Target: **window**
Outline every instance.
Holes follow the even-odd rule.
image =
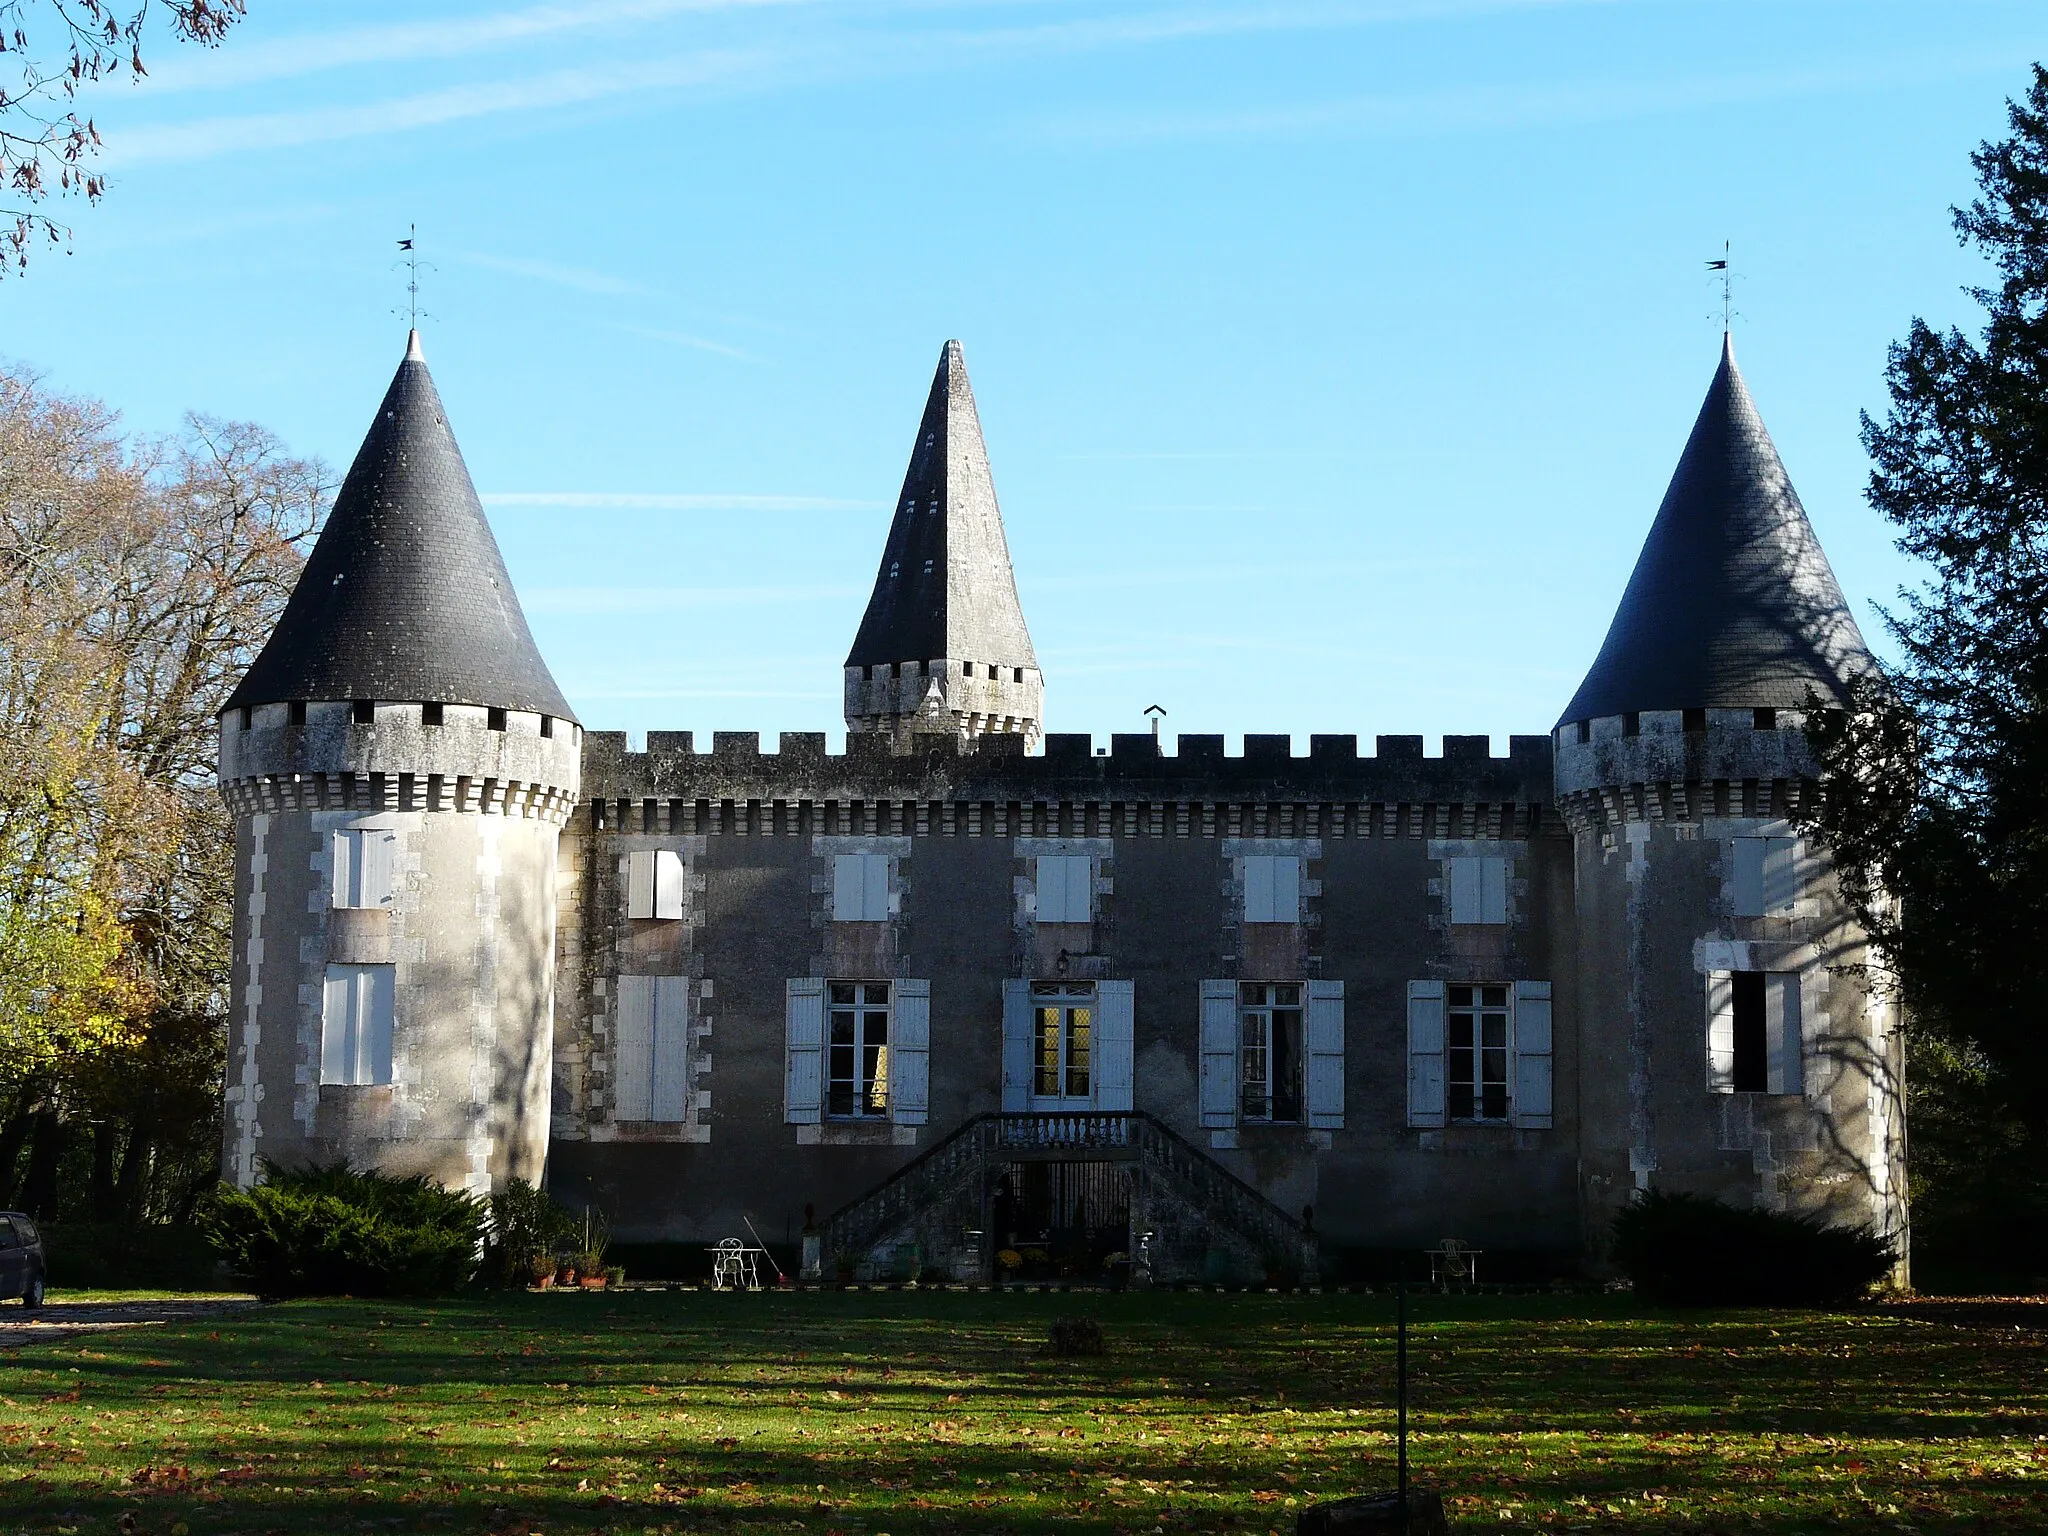
[[[830,982],[829,990],[826,1116],[836,1119],[887,1118],[889,1111],[889,1059],[890,985],[884,982]]]
[[[334,832],[331,844],[332,871],[330,904],[337,909],[365,908],[391,910],[393,903],[393,866],[397,834],[390,830],[374,828],[347,828]]]
[[[629,919],[680,920],[684,915],[685,898],[684,893],[685,867],[679,854],[670,850],[638,850],[627,853],[627,915]]]
[[[1506,859],[1498,857],[1454,857],[1447,860],[1449,879],[1448,905],[1451,923],[1455,925],[1497,925],[1507,923]]]
[[[1093,879],[1093,858],[1086,855],[1045,855],[1035,859],[1035,886],[1038,923],[1087,923],[1092,921]]]
[[[835,854],[833,868],[834,882],[833,919],[844,922],[885,922],[889,915],[889,855],[875,853]]]
[[[1292,1123],[1303,1119],[1303,1032],[1302,987],[1299,983],[1243,984],[1239,986],[1240,1058],[1239,1082],[1241,1116],[1244,1120]]]
[[[506,708],[500,707],[488,707],[487,712],[487,727],[490,731],[499,732],[505,732],[508,727],[508,712]]]
[[[543,738],[552,738],[554,734],[554,717],[542,715],[539,722],[539,735]]]
[[[238,713],[238,728],[242,731],[249,731],[253,725],[253,706],[246,705],[241,707]]]
[[[288,717],[290,725],[302,727],[306,724],[307,716],[307,705],[305,700],[293,700],[288,703]]]
[[[1733,911],[1736,916],[1792,916],[1800,886],[1798,840],[1794,838],[1745,836],[1733,838]]]
[[[342,1085],[378,1085],[392,1082],[394,966],[386,965],[329,965],[326,970],[322,1017],[321,1083]]]
[[[969,661],[963,661],[962,666],[962,677],[972,678],[973,673],[973,664]]]
[[[994,681],[998,680],[998,668],[992,664],[987,667],[988,680]]]
[[[353,700],[351,707],[352,724],[375,724],[375,702],[370,700]]]
[[[444,705],[439,702],[426,702],[421,705],[422,725],[426,727],[438,727],[444,725],[445,713]]]
[[[1509,989],[1504,985],[1452,985],[1447,988],[1446,1070],[1448,1117],[1453,1121],[1502,1121],[1508,1117]]]
[[[1777,726],[1777,710],[1773,707],[1761,707],[1753,710],[1753,730],[1775,730]]]
[[[1796,971],[1737,970],[1711,973],[1708,979],[1709,1019],[1709,1086],[1713,1092],[1728,1093],[1799,1094],[1803,1088],[1803,1042],[1800,976]]]
[[[1091,1093],[1092,1044],[1096,1008],[1095,987],[1084,983],[1039,983],[1032,987],[1032,1096],[1037,1099],[1089,1100]]]
[[[1248,923],[1297,923],[1300,919],[1300,888],[1301,860],[1294,856],[1254,855],[1243,859],[1244,921]]]
[[[1696,733],[1706,730],[1707,714],[1705,708],[1689,708],[1682,711],[1682,730],[1687,733]]]
[[[616,979],[617,1006],[614,1014],[612,1108],[614,1121],[676,1123],[686,1120],[689,1093],[688,1045],[690,977],[622,975]]]

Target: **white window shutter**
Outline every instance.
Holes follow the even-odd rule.
[[[651,917],[665,920],[680,920],[684,915],[684,866],[680,854],[670,850],[657,850],[653,855],[653,891]]]
[[[641,975],[623,975],[616,978],[613,1024],[612,1118],[616,1121],[645,1121],[652,1118],[652,1069],[654,1049],[654,978]]]
[[[1243,859],[1244,921],[1248,923],[1265,923],[1274,921],[1274,858],[1263,855],[1249,855]]]
[[[1728,971],[1712,971],[1706,977],[1708,1084],[1710,1092],[1727,1094],[1734,1091],[1735,1063],[1735,1039],[1732,978]],[[1737,839],[1738,848],[1742,843],[1759,841],[1754,839]]]
[[[652,977],[651,1029],[650,1033],[651,1081],[648,1119],[659,1122],[680,1123],[688,1119],[689,1093],[689,999],[692,979],[681,976]]]
[[[1482,881],[1476,858],[1455,857],[1448,860],[1449,890],[1448,905],[1451,923],[1457,925],[1475,924],[1481,921]]]
[[[1552,984],[1548,981],[1517,981],[1513,1019],[1515,1067],[1513,1110],[1513,1123],[1526,1128],[1550,1128],[1553,1124],[1553,1043]]]
[[[1002,1108],[1005,1113],[1021,1113],[1029,1109],[1032,1060],[1032,1010],[1028,981],[1011,977],[1002,983]]]
[[[1134,1107],[1134,987],[1129,979],[1099,981],[1097,991],[1098,1004],[1093,1038],[1094,1096],[1095,1108],[1108,1112],[1129,1113]]]
[[[1481,923],[1499,925],[1508,921],[1506,885],[1507,859],[1500,857],[1487,857],[1477,861],[1480,866],[1481,886]]]
[[[1226,979],[1212,979],[1201,982],[1199,1026],[1200,1046],[1199,1104],[1201,1124],[1208,1129],[1231,1129],[1238,1123],[1238,1061],[1239,1030],[1236,982]]]
[[[833,860],[833,921],[860,921],[864,905],[865,869],[862,854],[835,854]]]
[[[327,967],[323,992],[321,1075],[322,1083],[343,1084],[351,1082],[355,1055],[355,1004],[352,968],[331,965]]]
[[[357,834],[345,829],[335,831],[330,838],[330,905],[337,909],[349,908],[355,904],[353,900]]]
[[[1760,916],[1764,914],[1764,870],[1768,839],[1753,837],[1737,837],[1733,839],[1733,916]]]
[[[873,922],[887,921],[889,915],[889,857],[884,854],[862,854],[862,920]]]
[[[393,902],[393,894],[396,833],[385,829],[364,829],[356,833],[357,866],[354,875],[354,905],[366,908],[389,908]]]
[[[1302,861],[1298,856],[1281,856],[1274,859],[1272,922],[1294,924],[1300,922]]]
[[[1446,1116],[1445,1020],[1445,984],[1439,980],[1421,980],[1408,983],[1408,1122],[1414,1127],[1442,1127]]]
[[[393,1041],[395,1021],[395,966],[389,963],[359,967],[358,984],[362,1007],[360,1028],[362,1047],[360,1061],[361,1075],[357,1081],[370,1084],[389,1084],[393,1079]]]
[[[821,1122],[823,1090],[823,1054],[825,1023],[825,981],[821,978],[789,978],[786,983],[786,1063],[785,1118],[789,1124],[816,1124]]]
[[[1803,1092],[1803,1052],[1800,977],[1796,972],[1768,974],[1765,979],[1767,1059],[1767,1090],[1773,1094],[1795,1095]]]
[[[929,1112],[929,1054],[931,982],[927,979],[906,979],[895,982],[888,1054],[888,1101],[892,1120],[897,1124],[915,1126],[927,1123]]]
[[[1079,923],[1093,921],[1094,863],[1092,857],[1083,855],[1067,857],[1067,895],[1066,899],[1067,921]]]
[[[1307,1078],[1306,1106],[1308,1123],[1311,1128],[1338,1129],[1344,1126],[1344,1002],[1342,981],[1314,980],[1307,983],[1305,1031]]]
[[[655,879],[655,857],[652,851],[639,850],[627,853],[627,915],[629,919],[648,919],[654,917]]]
[[[1762,843],[1760,913],[1769,916],[1789,916],[1793,912],[1799,892],[1799,845],[1797,839],[1785,837],[1755,840]]]

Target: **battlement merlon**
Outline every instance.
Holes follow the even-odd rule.
[[[1171,755],[1149,733],[1115,734],[1101,753],[1087,734],[1049,734],[1043,755],[1025,755],[1022,738],[997,736],[964,745],[947,733],[916,737],[909,752],[894,751],[883,738],[850,733],[845,753],[828,753],[823,733],[780,733],[778,752],[763,752],[756,732],[715,732],[710,753],[696,751],[692,732],[648,732],[645,752],[629,753],[624,732],[591,732],[584,737],[583,792],[585,800],[779,801],[1064,802],[1144,803],[1254,801],[1403,805],[1549,806],[1553,793],[1553,747],[1548,735],[1513,735],[1506,757],[1492,756],[1489,736],[1445,736],[1441,756],[1425,756],[1422,736],[1379,736],[1374,755],[1360,756],[1356,735],[1311,735],[1307,756],[1296,757],[1290,736],[1246,734],[1241,755],[1228,755],[1221,735],[1181,735]]]

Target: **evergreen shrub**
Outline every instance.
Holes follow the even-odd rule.
[[[1610,1255],[1642,1298],[1657,1303],[1689,1306],[1728,1305],[1825,1306],[1850,1304],[1863,1298],[1890,1273],[1896,1257],[1888,1241],[1868,1227],[1831,1226],[1815,1218],[1733,1207],[1717,1200],[1691,1194],[1650,1191],[1639,1196],[1615,1221]]]
[[[234,1274],[260,1294],[272,1297],[311,1295],[440,1295],[467,1285],[477,1270],[486,1212],[482,1201],[423,1176],[396,1177],[337,1164],[291,1169],[266,1164],[260,1182],[248,1190],[218,1189],[197,1214],[200,1227]]]
[[[540,1271],[533,1261],[540,1256],[552,1261],[556,1255],[580,1244],[578,1219],[535,1186],[516,1176],[488,1200],[484,1253],[478,1277],[484,1285],[502,1288],[522,1288],[535,1281]]]

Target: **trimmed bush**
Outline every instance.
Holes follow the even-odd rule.
[[[554,1273],[553,1257],[568,1245],[581,1243],[578,1220],[548,1195],[523,1179],[513,1178],[488,1200],[484,1256],[478,1276],[484,1285],[502,1288],[521,1288],[536,1282],[540,1271],[533,1263],[538,1256],[548,1260],[547,1273]]]
[[[266,1164],[261,1182],[249,1190],[218,1189],[201,1208],[197,1221],[233,1272],[259,1294],[274,1297],[309,1295],[439,1295],[463,1287],[476,1272],[485,1216],[483,1202],[422,1176],[396,1177],[335,1165],[289,1170]]]
[[[1896,1259],[1889,1242],[1867,1227],[1828,1226],[1819,1219],[1740,1209],[1703,1196],[1653,1191],[1641,1195],[1615,1219],[1611,1255],[1639,1296],[1656,1303],[1692,1306],[1729,1305],[1829,1306],[1856,1302],[1887,1277]]]

